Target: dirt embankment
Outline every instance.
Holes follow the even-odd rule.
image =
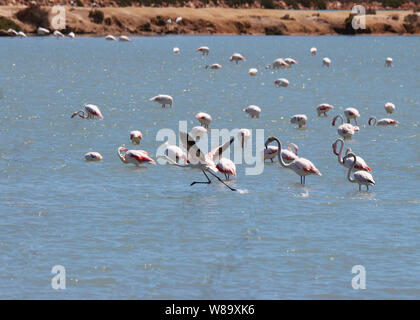
[[[107,34],[120,35],[154,35],[177,34],[216,34],[287,35],[317,35],[352,34],[420,34],[420,15],[411,11],[378,11],[374,14],[366,15],[366,29],[355,31],[351,26],[350,11],[322,11],[300,10],[295,11],[281,10],[250,9],[208,8],[199,9],[187,8],[172,8],[128,7],[120,8],[116,7],[96,8],[75,7],[67,6],[66,11],[66,32],[74,31],[77,35],[103,36]],[[24,6],[0,6],[0,16],[13,22],[24,32],[31,34],[35,32],[37,25],[21,21],[16,17],[17,12],[25,8]],[[93,10],[99,10],[103,13],[95,16],[89,13]],[[182,17],[182,21],[177,23],[175,21],[177,17]],[[46,11],[50,12],[51,7],[43,7]],[[172,23],[167,23],[170,18]]]

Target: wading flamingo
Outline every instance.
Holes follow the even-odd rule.
[[[112,35],[107,35],[105,38],[106,40],[111,41],[116,41],[116,38]]]
[[[313,47],[310,49],[310,52],[313,57],[314,56],[317,54],[317,48]]]
[[[212,120],[212,118],[209,114],[202,112],[200,112],[196,114],[195,117],[200,123],[204,128],[208,129]]]
[[[342,139],[337,139],[332,145],[333,152],[336,156],[337,154],[338,162],[346,168],[350,168],[352,165],[352,160],[348,158],[345,162],[342,155],[344,146],[344,140]],[[372,172],[371,168],[370,168],[362,158],[358,156],[356,156],[356,164],[355,164],[353,169],[354,171],[361,170]],[[337,145],[340,141],[341,143],[340,152],[337,152]],[[346,150],[346,155],[353,151],[350,148]]]
[[[141,131],[137,130],[135,130],[130,132],[130,140],[131,140],[133,144],[137,145],[140,144],[141,138],[142,140],[142,135]]]
[[[124,35],[123,35],[119,37],[119,41],[122,42],[131,42],[130,38]]]
[[[156,96],[149,99],[149,101],[154,101],[160,104],[161,104],[162,108],[165,108],[167,104],[171,106],[169,107],[173,107],[173,99],[170,95],[160,94]]]
[[[296,174],[300,176],[301,184],[305,184],[307,175],[315,175],[322,176],[321,172],[316,168],[312,162],[307,159],[299,157],[290,163],[286,164],[281,156],[281,141],[276,137],[271,136],[265,141],[265,146],[272,141],[276,141],[278,145],[278,151],[277,153],[279,161],[282,166],[286,168],[292,169]]]
[[[351,177],[351,173],[357,161],[356,155],[351,152],[343,158],[345,162],[350,158],[353,158],[352,164],[348,171],[347,177],[350,182],[353,183],[358,183],[359,185],[359,191],[361,191],[361,185],[365,185],[368,191],[369,189],[369,185],[375,186],[375,182],[372,176],[369,172],[363,171],[361,170],[354,172],[354,178]]]
[[[243,111],[249,114],[251,118],[258,118],[260,117],[261,109],[260,107],[253,105],[251,105],[244,109],[243,110]]]
[[[279,79],[274,80],[274,84],[278,87],[287,87],[289,85],[289,81],[287,79],[283,78],[279,78]]]
[[[355,124],[358,125],[357,120],[358,117],[360,117],[360,115],[359,111],[355,108],[347,108],[344,110],[344,114],[346,118],[347,123],[351,123],[350,120],[353,119],[355,120]]]
[[[19,37],[22,38],[26,38],[27,37],[25,33],[21,31],[19,31],[18,34]]]
[[[250,68],[248,71],[249,75],[252,76],[256,76],[258,73],[258,69],[254,68]]]
[[[68,37],[74,39],[75,37],[75,33],[74,32],[70,32],[68,35]]]
[[[210,50],[209,47],[205,46],[203,46],[196,49],[197,52],[201,52],[203,56],[206,55],[206,56],[208,55]]]
[[[241,128],[238,134],[238,137],[241,143],[241,146],[243,150],[246,143],[250,138],[251,137],[251,133],[250,130],[243,128],[242,130]]]
[[[103,159],[102,155],[100,153],[96,152],[89,152],[84,155],[84,156],[87,162],[88,161],[99,161]]]
[[[351,139],[355,132],[358,131],[359,131],[359,127],[355,126],[352,125],[348,123],[344,123],[344,120],[342,116],[340,115],[338,115],[334,117],[332,122],[332,126],[335,126],[336,122],[336,121],[338,118],[342,121],[340,126],[339,126],[337,130],[338,134],[346,140]]]
[[[235,177],[236,177],[236,166],[234,163],[234,162],[229,159],[222,157],[216,165],[217,170],[225,175],[225,179],[228,180],[230,176],[231,175]]]
[[[202,126],[196,126],[192,128],[189,133],[191,137],[193,137],[196,141],[197,139],[198,138],[202,138],[204,134],[207,134],[207,129]]]
[[[387,57],[385,61],[385,66],[388,67],[392,67],[392,65],[393,59],[391,57]]]
[[[104,118],[98,106],[91,104],[87,104],[83,106],[85,110],[82,110],[76,111],[72,114],[71,118],[73,118],[77,115],[79,115],[79,117],[86,119],[95,119],[97,118],[104,119]]]
[[[322,61],[323,65],[323,66],[328,67],[330,67],[331,63],[331,59],[330,59],[327,57],[325,57],[325,59],[324,57]]]
[[[291,58],[285,58],[284,60],[289,66],[298,64],[299,63],[295,60]]]
[[[18,32],[15,30],[11,28],[7,30],[7,33],[11,36],[18,36]]]
[[[297,145],[293,143],[288,144],[288,149],[282,149],[281,152],[281,156],[283,159],[285,163],[289,163],[297,159],[298,157],[298,149],[299,149]],[[264,156],[264,161],[269,159],[271,162],[275,162],[273,160],[276,156],[278,153],[278,148],[277,146],[267,145],[272,141],[266,141],[265,146],[266,144],[266,148],[263,150]],[[291,150],[294,149],[294,151]]]
[[[294,124],[298,124],[298,128],[302,128],[302,127],[306,126],[307,120],[307,116],[303,114],[298,114],[291,117],[290,123]]]
[[[290,66],[286,61],[281,58],[277,58],[279,59],[274,60],[272,64],[271,65],[267,65],[268,68],[276,69],[285,68]]]
[[[47,35],[51,32],[48,29],[40,27],[38,27],[37,32],[38,35]]]
[[[205,154],[199,149],[194,140],[191,136],[184,132],[180,132],[180,139],[184,147],[187,151],[187,163],[184,165],[178,164],[167,156],[159,156],[159,158],[163,158],[174,165],[181,167],[200,169],[208,180],[205,182],[197,182],[195,181],[190,184],[191,186],[195,184],[210,184],[211,182],[206,172],[207,172],[215,177],[228,188],[233,191],[238,191],[228,185],[219,177],[215,174],[219,171],[216,166],[215,161],[220,158],[223,152],[231,145],[234,140],[233,136],[229,141],[228,141],[209,152],[210,153]]]
[[[395,105],[393,103],[389,102],[387,102],[384,107],[385,107],[385,109],[387,113],[388,114],[392,114],[395,110]]]
[[[328,112],[334,109],[334,107],[333,106],[329,104],[323,103],[318,106],[316,110],[319,117],[323,114],[326,118],[327,116],[327,112]]]
[[[181,51],[180,50],[178,47],[174,47],[173,49],[173,53],[177,54]]]
[[[61,38],[65,38],[65,35],[59,31],[57,30],[56,29],[53,33],[53,37],[54,35],[57,39],[61,37]]]
[[[156,164],[154,160],[152,159],[146,151],[142,150],[128,150],[127,148],[123,147],[119,147],[117,152],[120,159],[123,163],[127,164],[132,163],[138,166],[143,163]]]
[[[216,64],[206,65],[205,68],[208,69],[217,70],[222,68],[222,65],[220,64],[214,63]]]
[[[369,119],[368,123],[369,125],[378,126],[383,126],[394,125],[399,124],[399,122],[395,120],[389,118],[385,118],[378,120],[377,119],[375,116],[371,116]],[[373,120],[373,124],[372,122]]]
[[[237,65],[239,62],[240,61],[246,61],[246,60],[242,55],[238,53],[234,53],[229,59],[229,61],[235,61]]]
[[[166,148],[164,152],[165,155],[170,158],[178,164],[181,159],[184,160],[184,163],[187,163],[187,157],[185,153],[184,153],[182,149],[175,145],[171,145],[167,142],[166,141],[165,146]]]

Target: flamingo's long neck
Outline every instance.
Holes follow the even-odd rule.
[[[372,118],[371,116],[369,120],[369,124],[370,126],[373,119],[374,121],[373,125],[376,125],[377,121],[376,117],[372,116]]]
[[[342,155],[343,150],[344,146],[344,141],[341,139],[337,139],[336,143],[337,142],[341,142],[341,145],[340,150],[338,154],[338,162],[343,165],[344,163],[344,161]]]
[[[298,149],[297,145],[293,144],[295,143],[290,143],[288,147],[288,148],[291,152],[293,148],[293,152],[296,154],[294,155],[298,155]]]
[[[348,171],[347,177],[350,182],[354,183],[356,181],[355,179],[351,177],[351,171],[353,170],[356,163],[356,156],[352,153],[351,153],[347,156],[352,157],[353,157],[353,162]]]
[[[281,146],[282,148],[281,142],[278,138],[274,137],[273,136],[274,141],[276,141],[278,145],[278,156],[279,162],[280,162],[282,166],[287,168],[290,167],[290,164],[286,164],[283,159],[281,155]]]
[[[125,157],[126,156],[122,154],[122,151],[125,149],[121,147],[119,148],[118,149],[118,155],[120,159],[123,163],[127,163],[127,161]]]
[[[344,122],[344,120],[342,116],[340,115],[336,115],[338,116],[335,116],[333,120],[332,125],[335,126],[335,121],[336,123],[337,118],[341,119],[342,122],[340,123],[343,124]]]

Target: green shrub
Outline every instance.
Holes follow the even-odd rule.
[[[0,30],[6,30],[6,31],[11,28],[17,31],[21,31],[20,27],[17,24],[11,20],[4,17],[0,16]]]
[[[49,18],[49,14],[47,10],[42,9],[40,6],[36,5],[35,6],[31,6],[21,10],[16,13],[16,17],[21,21],[28,24],[38,27],[49,28],[50,26]]]
[[[261,6],[266,9],[275,9],[275,6],[273,0],[260,0]]]
[[[102,24],[102,23],[104,19],[104,13],[102,11],[98,10],[91,10],[89,13],[88,17],[95,23],[98,24]]]

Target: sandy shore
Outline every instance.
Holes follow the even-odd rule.
[[[92,8],[66,7],[66,21],[67,31],[74,31],[77,35],[98,36],[103,36],[107,34],[122,35],[154,35],[177,34],[195,34],[200,35],[213,34],[284,35],[322,35],[349,34],[349,29],[345,27],[345,20],[349,15],[350,11],[327,11],[329,12],[302,10],[297,11],[281,10],[206,8],[201,9],[183,8],[145,8],[131,7],[117,8],[111,7],[98,9],[104,13],[104,21],[98,24],[93,22],[88,16]],[[387,35],[412,34],[420,34],[420,15],[409,11],[378,11],[375,15],[366,15],[366,29],[363,34]],[[25,7],[0,6],[0,15],[13,21],[25,32],[29,34],[34,33],[36,26],[21,23],[15,16],[17,12]],[[182,23],[174,23],[177,16],[183,17]],[[173,20],[171,24],[165,23],[169,18]],[[417,17],[405,18],[409,15],[417,15]]]

